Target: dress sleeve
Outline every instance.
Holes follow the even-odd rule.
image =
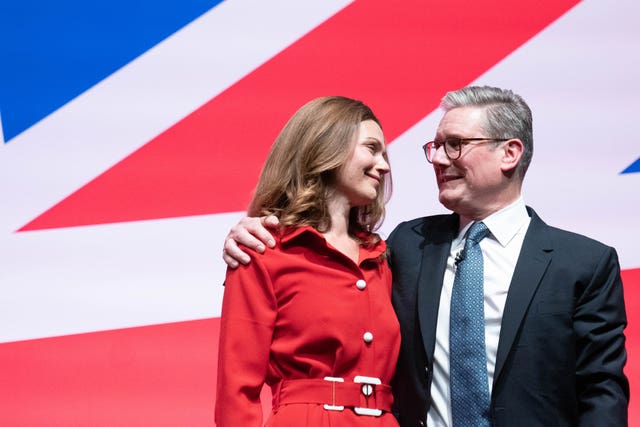
[[[215,414],[217,427],[238,426],[262,426],[262,408],[260,400],[260,393],[268,372],[270,350],[277,310],[277,305],[271,280],[261,258],[265,256],[253,256],[250,265],[227,270],[222,308],[218,362],[218,370]]]

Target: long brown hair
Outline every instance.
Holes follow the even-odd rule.
[[[302,106],[288,121],[273,144],[264,165],[249,210],[249,216],[276,215],[283,227],[311,226],[321,232],[329,230],[331,226],[327,203],[328,197],[335,184],[336,171],[346,162],[355,146],[356,135],[361,121],[372,120],[381,124],[370,108],[360,101],[340,96],[330,96],[315,99]],[[363,232],[372,233],[380,224],[384,217],[385,207],[391,192],[391,174],[384,174],[379,188],[377,198],[368,205],[351,208],[349,230],[353,236]]]

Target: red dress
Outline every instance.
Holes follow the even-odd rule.
[[[399,325],[391,304],[391,273],[385,260],[380,258],[387,246],[382,240],[372,248],[360,248],[358,265],[328,244],[323,236],[311,227],[301,227],[281,238],[276,237],[276,247],[261,255],[253,255],[250,265],[227,271],[222,309],[216,406],[216,422],[218,427],[257,427],[263,425],[260,392],[264,383],[271,386],[275,406],[266,423],[270,427],[297,426],[399,426],[392,414],[385,411],[378,417],[356,414],[353,408],[347,406],[341,411],[327,410],[322,403],[291,400],[279,405],[276,398],[281,387],[292,380],[313,379],[322,386],[330,383],[321,380],[327,377],[340,377],[350,386],[357,376],[374,377],[389,385],[395,368],[400,344]],[[331,392],[327,392],[327,404],[341,404],[331,401]]]

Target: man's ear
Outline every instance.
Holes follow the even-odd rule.
[[[519,162],[524,150],[524,146],[521,140],[515,138],[507,141],[501,146],[503,157],[502,155],[501,169],[503,173],[509,174],[513,173]]]

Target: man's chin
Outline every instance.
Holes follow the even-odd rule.
[[[451,195],[441,191],[439,194],[439,201],[443,206],[449,210],[454,211],[455,211],[456,201]]]

